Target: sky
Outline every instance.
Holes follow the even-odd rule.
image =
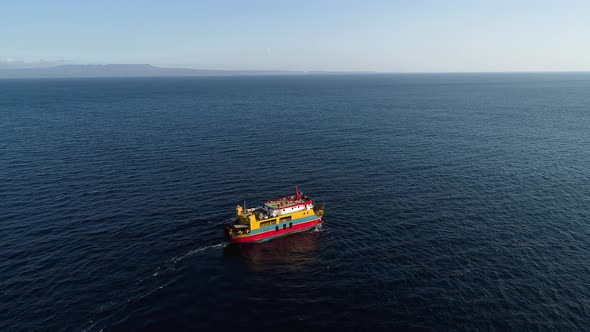
[[[590,1],[502,0],[490,1],[464,0],[350,1],[317,0],[269,1],[251,0],[235,1],[127,0],[65,1],[0,0],[0,67],[64,64],[147,63],[158,66],[215,69],[306,70],[404,72],[572,71],[590,71]]]

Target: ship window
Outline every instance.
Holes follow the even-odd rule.
[[[279,230],[279,226],[276,226],[275,229],[276,232],[280,231]]]
[[[289,228],[292,228],[292,222],[289,223]]]
[[[287,217],[280,218],[279,221],[279,222],[283,222],[290,221],[292,219],[291,216],[287,216]]]
[[[272,220],[265,221],[260,223],[260,227],[263,227],[276,224],[276,219],[270,219]]]
[[[283,225],[283,230],[286,230],[286,226],[288,225],[284,224]]]

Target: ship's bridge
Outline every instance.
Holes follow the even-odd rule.
[[[268,200],[264,205],[270,210],[270,214],[274,216],[291,213],[293,212],[307,210],[313,208],[313,201],[307,197],[300,193],[295,194],[290,196],[282,197],[272,200]]]

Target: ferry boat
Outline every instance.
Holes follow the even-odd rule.
[[[233,243],[254,243],[267,241],[282,236],[313,229],[317,225],[321,223],[324,212],[324,204],[315,202],[304,194],[299,192],[297,187],[295,187],[295,194],[270,200],[264,203],[264,205],[248,209],[245,206],[237,205],[235,209],[236,218],[229,223],[225,225],[225,233],[227,238]]]

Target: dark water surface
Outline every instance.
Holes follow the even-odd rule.
[[[589,330],[590,321],[590,74],[444,74],[436,75],[316,76],[292,77],[114,79],[0,80],[0,330],[201,330],[224,329],[269,330],[322,329],[373,330],[414,329]],[[323,229],[248,247],[228,246],[222,236],[221,222],[232,216],[234,205],[244,199],[253,204],[290,192],[296,183],[305,193],[327,204]]]

